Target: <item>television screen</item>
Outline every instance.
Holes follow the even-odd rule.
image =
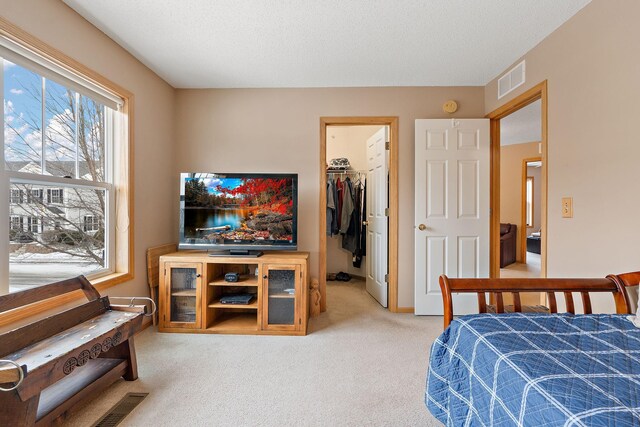
[[[297,245],[297,174],[226,174],[204,173],[181,173],[180,220],[180,249],[295,249]]]

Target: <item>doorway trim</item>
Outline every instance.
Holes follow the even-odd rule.
[[[527,250],[526,251],[527,246],[526,241],[527,236],[526,215],[526,195],[527,191],[526,189],[528,177],[528,164],[531,162],[542,161],[542,156],[537,156],[539,157],[526,158],[522,160],[522,177],[521,210],[521,224],[523,224],[520,231],[521,239],[521,243],[520,247],[521,253],[521,262],[526,264]],[[535,213],[535,201],[534,206],[533,210]],[[534,199],[535,197],[535,190],[534,192]]]
[[[499,265],[500,247],[500,238],[499,234],[500,222],[500,120],[518,110],[536,101],[541,99],[541,152],[542,164],[541,177],[542,181],[541,186],[541,277],[547,277],[547,235],[548,169],[548,104],[547,79],[541,82],[485,116],[490,120],[491,152],[491,165],[490,180],[491,184],[490,197],[491,220],[490,225],[490,278],[499,278],[500,269]]]
[[[319,163],[320,179],[319,214],[319,280],[321,299],[321,311],[326,311],[327,307],[326,294],[326,264],[327,258],[326,241],[326,187],[327,183],[326,168],[326,138],[328,126],[349,126],[374,125],[389,126],[390,149],[389,154],[389,207],[388,224],[389,228],[388,243],[388,307],[390,312],[409,311],[404,308],[399,311],[398,304],[398,216],[399,200],[398,193],[399,189],[398,182],[398,117],[388,116],[374,116],[370,117],[320,117],[320,159]]]

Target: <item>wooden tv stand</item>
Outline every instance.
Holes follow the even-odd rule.
[[[308,261],[309,254],[305,252],[267,252],[259,257],[227,256],[212,256],[202,251],[181,251],[160,256],[159,312],[159,332],[170,332],[289,335],[306,335],[309,309],[308,302],[308,288],[309,284]],[[254,297],[248,304],[224,304],[224,297],[232,294],[250,294]],[[227,282],[224,278],[226,273],[239,273],[239,282]]]

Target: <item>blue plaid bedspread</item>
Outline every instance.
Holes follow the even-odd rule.
[[[435,417],[448,426],[506,426],[519,425],[542,426],[640,426],[640,330],[624,315],[579,315],[561,314],[555,315],[514,313],[500,315],[486,314],[463,316],[454,320],[432,345],[427,380],[425,403]]]

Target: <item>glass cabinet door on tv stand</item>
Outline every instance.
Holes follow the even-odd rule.
[[[263,269],[263,320],[262,318],[263,329],[270,330],[298,330],[301,324],[300,303],[300,297],[301,269],[299,265],[264,264]]]
[[[200,328],[201,322],[201,311],[199,306],[201,301],[202,263],[167,263],[164,271],[167,291],[164,318],[164,322],[168,327],[185,328]]]

